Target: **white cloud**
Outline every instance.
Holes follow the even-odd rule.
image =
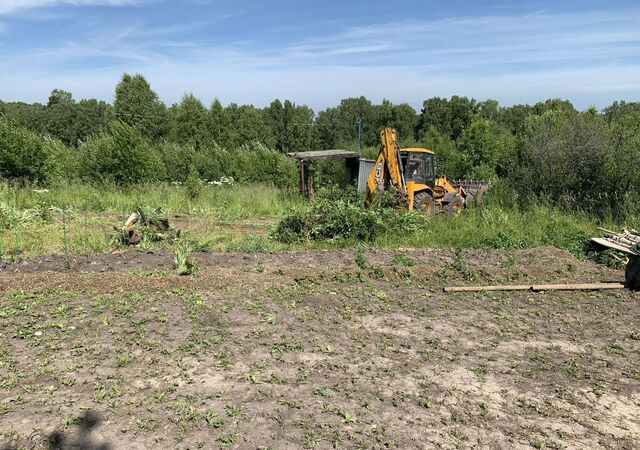
[[[184,91],[192,91],[206,102],[218,96],[222,101],[266,105],[275,97],[289,98],[317,109],[336,104],[341,98],[364,95],[378,102],[384,98],[418,107],[424,98],[435,96],[466,95],[481,99],[494,98],[506,104],[537,101],[552,97],[570,98],[578,107],[605,106],[615,99],[639,100],[640,93],[640,9],[569,14],[538,14],[453,18],[441,20],[375,24],[369,27],[354,27],[332,35],[313,38],[292,37],[283,44],[266,46],[264,42],[243,42],[223,46],[195,38],[190,32],[195,27],[205,27],[206,23],[181,23],[173,27],[136,26],[129,24],[120,28],[96,27],[87,35],[46,47],[3,53],[1,60],[6,70],[0,71],[0,97],[4,100],[45,101],[52,88],[62,88],[72,91],[76,97],[97,97],[111,102],[116,83],[123,72],[142,72],[167,103],[179,101]]]
[[[61,5],[88,6],[116,6],[131,5],[136,3],[136,0],[0,0],[0,15],[9,14],[31,9]]]

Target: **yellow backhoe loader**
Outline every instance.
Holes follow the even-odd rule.
[[[370,204],[389,187],[400,195],[403,203],[410,210],[419,210],[429,215],[439,212],[444,212],[452,214],[460,214],[464,208],[473,203],[478,203],[489,186],[487,182],[458,182],[450,180],[444,176],[437,176],[433,151],[420,148],[400,149],[397,140],[396,130],[389,128],[385,128],[380,133],[381,148],[372,172],[368,178],[367,197],[367,204]]]

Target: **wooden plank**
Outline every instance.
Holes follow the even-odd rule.
[[[590,284],[559,284],[537,285],[503,285],[481,286],[467,286],[445,287],[443,291],[449,293],[454,292],[473,292],[496,291],[532,291],[536,292],[543,291],[592,290],[601,290],[624,289],[626,285],[619,283],[594,283]]]
[[[338,159],[343,159],[360,158],[360,154],[356,152],[344,150],[321,150],[317,151],[310,151],[304,152],[288,153],[289,156],[295,159],[300,160],[315,160]]]
[[[623,245],[604,238],[592,238],[591,241],[596,243],[601,246],[621,251],[628,254],[638,256],[636,255],[640,255],[631,248],[633,247]]]

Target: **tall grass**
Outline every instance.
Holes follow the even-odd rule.
[[[513,208],[506,209],[496,205],[484,208],[466,210],[460,217],[452,217],[441,215],[432,217],[423,229],[410,235],[397,235],[389,232],[375,240],[374,245],[381,247],[451,248],[486,248],[501,249],[524,248],[539,246],[554,246],[571,252],[578,256],[585,254],[585,245],[590,237],[597,235],[597,225],[617,226],[610,223],[597,223],[585,215],[577,213],[570,214],[548,206],[536,206],[523,210]]]
[[[279,189],[268,185],[204,186],[200,195],[192,200],[184,187],[162,183],[147,183],[129,187],[105,186],[99,187],[82,184],[59,184],[46,190],[14,187],[0,183],[0,259],[67,253],[75,255],[104,252],[112,249],[112,237],[130,213],[141,206],[161,208],[169,215],[172,226],[183,229],[196,244],[196,248],[208,248],[215,251],[240,250],[268,250],[271,244],[268,238],[269,226],[304,203],[296,191]],[[67,212],[63,222],[62,209]],[[17,221],[12,218],[16,215],[21,218]]]
[[[48,192],[0,185],[0,258],[29,257],[46,254],[63,254],[66,250],[72,255],[109,251],[112,247],[111,238],[130,212],[140,206],[161,207],[168,213],[172,226],[182,229],[194,250],[207,249],[214,251],[276,251],[286,249],[322,249],[368,245],[383,248],[481,248],[500,249],[521,248],[548,245],[568,250],[577,255],[584,255],[584,246],[588,238],[598,234],[597,226],[616,228],[626,224],[596,220],[584,213],[566,213],[555,207],[541,205],[522,209],[506,202],[489,201],[484,208],[466,210],[459,218],[441,215],[419,220],[407,213],[383,214],[377,218],[384,222],[380,232],[371,233],[367,243],[349,237],[349,232],[337,239],[280,242],[271,237],[279,222],[286,217],[308,209],[309,204],[298,196],[297,192],[264,185],[243,185],[228,187],[206,186],[195,199],[190,198],[184,187],[159,183],[149,183],[127,187],[96,187],[80,184],[53,185]],[[340,221],[342,216],[332,210],[330,201],[320,215]],[[625,225],[638,228],[638,223],[631,220]],[[358,204],[357,195],[353,198],[354,206]],[[368,222],[356,222],[366,228]],[[63,208],[66,212],[65,223],[62,216]]]
[[[213,215],[223,219],[280,217],[302,202],[295,190],[283,190],[267,185],[242,185],[231,187],[223,187],[207,186],[197,198],[191,199],[183,187],[164,183],[144,183],[129,187],[107,186],[98,187],[79,183],[54,185],[46,191],[35,189],[9,187],[7,184],[0,185],[0,202],[4,202],[20,210],[33,208],[45,201],[53,206],[60,207],[69,207],[75,210],[96,213],[104,213],[127,214],[139,206],[147,206],[160,207],[170,214],[198,214]]]

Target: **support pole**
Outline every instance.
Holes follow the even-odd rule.
[[[305,161],[301,159],[300,162],[300,193],[302,197],[306,196],[306,191],[305,170]]]
[[[313,198],[315,194],[315,185],[314,172],[312,169],[309,173],[308,193],[309,198]]]

